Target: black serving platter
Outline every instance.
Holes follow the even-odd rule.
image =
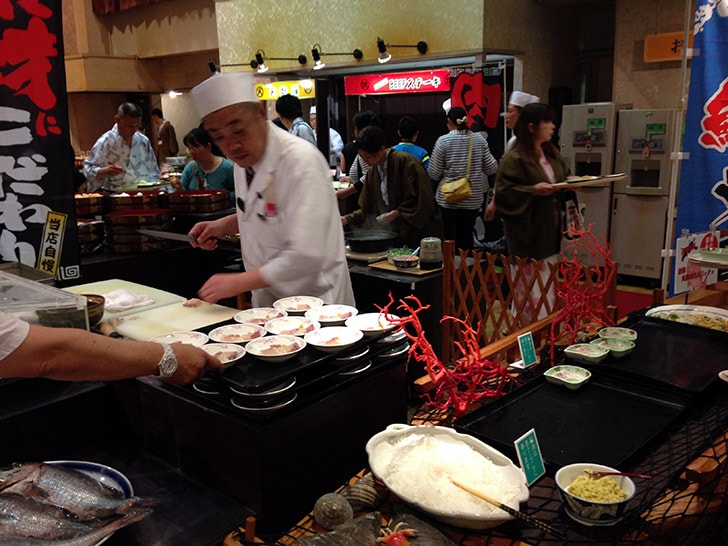
[[[678,392],[684,392],[694,395],[703,392],[718,380],[718,374],[721,370],[728,369],[728,334],[724,332],[647,316],[633,317],[621,325],[636,330],[638,335],[633,352],[622,358],[608,357],[600,363],[586,365],[590,370],[599,369],[663,388],[670,388]]]
[[[670,392],[658,392],[637,382],[617,378],[611,375],[594,371],[590,380],[578,390],[569,390],[563,386],[550,383],[542,376],[456,421],[455,428],[459,431],[474,436],[517,460],[513,442],[531,429],[535,430],[544,461],[552,472],[559,466],[581,462],[591,462],[624,469],[646,445],[659,435],[688,407],[688,396]]]
[[[365,336],[351,347],[343,351],[331,353],[321,351],[309,345],[285,362],[267,362],[249,354],[244,355],[238,363],[226,369],[219,377],[222,381],[241,390],[252,393],[259,393],[277,385],[295,375],[299,384],[314,381],[330,374],[346,370],[356,365],[356,362],[366,357],[371,357],[390,350],[392,346],[401,342],[400,335],[388,332],[373,336]],[[220,323],[199,329],[200,332],[206,333],[222,325],[235,324],[234,320]]]

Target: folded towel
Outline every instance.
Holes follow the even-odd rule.
[[[105,298],[105,310],[112,312],[125,310],[149,305],[155,302],[148,295],[142,294],[134,294],[125,289],[118,289],[103,295]]]

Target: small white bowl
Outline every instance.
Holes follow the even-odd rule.
[[[292,296],[276,300],[273,304],[273,308],[285,311],[290,315],[302,315],[307,311],[322,306],[324,303],[322,299],[311,296]]]
[[[304,337],[305,341],[319,350],[325,352],[337,352],[350,347],[363,338],[363,333],[357,329],[344,326],[331,326],[318,329],[308,333]]]
[[[282,310],[276,309],[272,307],[261,307],[259,308],[252,308],[241,311],[233,317],[235,321],[240,323],[255,324],[263,326],[267,322],[273,319],[287,316],[287,312]]]
[[[209,335],[211,340],[222,343],[233,343],[244,344],[250,341],[261,337],[266,334],[265,328],[261,326],[253,324],[245,324],[239,323],[219,327],[211,331]]]
[[[250,341],[246,347],[246,351],[250,354],[262,360],[270,362],[283,362],[290,359],[306,347],[306,343],[304,339],[296,336],[284,335],[272,335]]]
[[[209,341],[208,335],[200,332],[192,331],[175,331],[152,338],[151,341],[158,343],[164,343],[171,344],[180,343],[193,345],[199,347],[203,345]]]
[[[597,363],[604,359],[609,353],[609,349],[603,346],[589,343],[580,343],[578,344],[570,345],[563,351],[566,355],[573,359],[583,363],[592,364]]]
[[[361,330],[365,336],[374,336],[392,330],[398,326],[392,321],[399,320],[398,316],[392,314],[374,313],[365,313],[351,317],[345,321],[345,326]]]
[[[544,376],[548,382],[564,386],[571,390],[576,390],[585,384],[591,376],[591,372],[581,367],[568,365],[555,366],[544,372]]]
[[[270,320],[265,324],[265,328],[269,333],[279,335],[277,334],[303,336],[321,327],[317,321],[308,318],[297,316],[287,316]]]
[[[568,492],[568,488],[577,477],[584,474],[585,468],[594,471],[617,471],[616,469],[603,465],[591,463],[576,463],[562,467],[556,472],[555,479],[567,515],[575,521],[590,526],[604,526],[613,525],[621,520],[627,505],[634,496],[636,491],[635,483],[628,476],[609,476],[609,478],[614,479],[627,496],[624,500],[610,503],[592,501],[580,498]]]
[[[237,363],[245,354],[245,350],[241,345],[230,343],[209,343],[202,346],[201,348],[211,355],[219,359],[225,368],[229,367]]]
[[[306,311],[304,316],[317,321],[323,326],[330,326],[343,325],[347,319],[358,314],[358,309],[352,306],[337,304],[325,305],[320,307]]]
[[[598,345],[605,347],[610,351],[610,354],[616,358],[622,358],[631,352],[635,348],[635,343],[629,339],[620,338],[602,337],[604,338],[598,338],[592,341],[591,344]]]
[[[598,333],[599,337],[608,338],[619,338],[626,339],[634,342],[637,338],[637,332],[633,329],[618,327],[608,327],[606,328],[602,328]]]

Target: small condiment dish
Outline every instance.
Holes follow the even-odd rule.
[[[603,338],[598,338],[592,341],[591,344],[602,346],[607,348],[612,356],[616,358],[621,358],[627,355],[634,349],[635,345],[634,341],[622,338],[615,338],[605,337]]]
[[[419,256],[410,254],[408,255],[394,255],[393,260],[394,264],[397,269],[416,269],[419,265]]]
[[[597,363],[604,359],[609,353],[609,349],[602,346],[589,343],[578,343],[580,344],[569,345],[564,351],[565,355],[573,359],[582,363],[593,364]]]
[[[544,376],[548,382],[561,385],[571,390],[577,390],[587,382],[591,376],[591,372],[579,366],[563,365],[555,366],[544,372]]]
[[[617,338],[626,339],[630,341],[635,341],[637,338],[637,332],[633,329],[618,327],[608,327],[600,329],[598,333],[599,337],[606,338]]]

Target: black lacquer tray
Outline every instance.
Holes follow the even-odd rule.
[[[592,462],[623,469],[639,454],[640,450],[663,432],[688,406],[689,396],[667,391],[657,391],[638,382],[618,378],[595,370],[588,383],[576,391],[547,382],[543,376],[532,381],[501,398],[456,421],[455,428],[459,431],[474,436],[517,460],[513,442],[531,429],[535,429],[544,460],[551,471],[561,466],[579,462]]]

